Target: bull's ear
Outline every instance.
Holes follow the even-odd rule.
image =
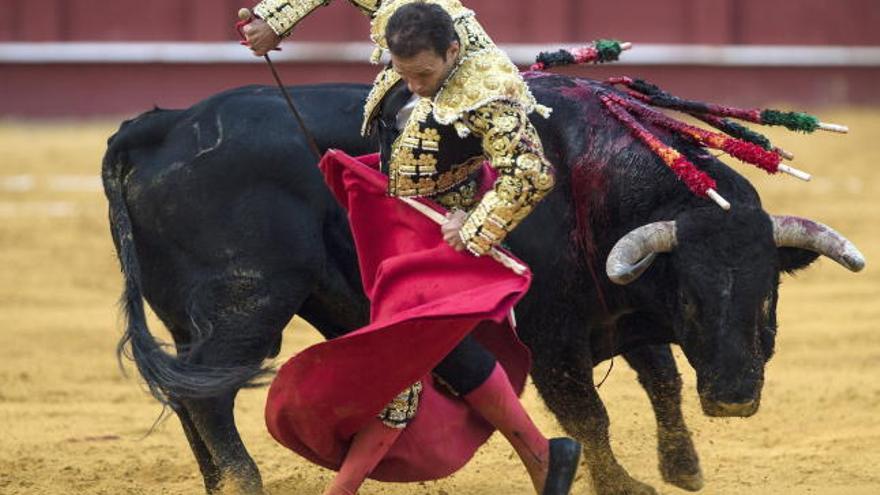
[[[778,249],[778,254],[780,262],[780,269],[788,274],[792,274],[807,267],[815,261],[820,255],[812,251],[798,248],[783,247]]]

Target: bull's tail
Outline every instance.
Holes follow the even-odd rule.
[[[160,144],[180,112],[155,110],[124,124],[116,134],[109,139],[108,148],[102,162],[102,177],[105,193],[108,200],[110,226],[125,282],[120,304],[125,322],[125,330],[116,349],[121,368],[123,357],[133,360],[153,396],[165,405],[182,398],[203,398],[215,396],[242,388],[269,371],[259,365],[219,368],[192,363],[192,353],[180,352],[175,356],[164,350],[170,346],[156,340],[148,329],[142,294],[141,271],[130,217],[123,190],[123,177],[132,165],[128,159],[128,150],[136,147]],[[189,349],[198,349],[199,341],[211,337],[208,335],[193,335]]]

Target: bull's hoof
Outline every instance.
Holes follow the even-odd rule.
[[[600,487],[596,484],[595,489],[597,495],[658,495],[658,493],[653,487],[631,478],[630,479],[613,485]]]
[[[593,476],[593,486],[597,495],[658,495],[654,488],[631,477],[623,468],[618,465],[609,472],[602,473],[597,477]]]
[[[265,495],[261,479],[259,475],[255,477],[251,476],[243,476],[239,473],[233,473],[223,478],[221,482],[216,486],[214,490],[208,490],[208,495]]]
[[[684,490],[696,492],[702,489],[704,485],[704,480],[701,472],[697,472],[696,474],[672,473],[668,473],[661,470],[664,480],[668,483],[676,486]]]
[[[755,414],[759,410],[760,400],[751,400],[743,402],[722,402],[709,400],[701,395],[701,404],[704,414],[711,417],[749,417]]]
[[[698,491],[704,487],[704,481],[698,457],[688,432],[664,432],[660,431],[658,441],[659,469],[664,481],[688,491]]]

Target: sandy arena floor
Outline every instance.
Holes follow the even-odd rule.
[[[137,378],[122,376],[113,355],[121,327],[115,304],[122,286],[106,220],[106,208],[98,177],[105,140],[117,126],[117,122],[30,124],[0,121],[0,399],[0,494],[192,494],[202,492],[199,472],[176,419],[165,422],[152,435],[145,435],[161,409],[142,389]],[[701,416],[692,371],[680,360],[686,382],[685,409],[703,464],[707,494],[880,494],[880,373],[880,273],[870,264],[880,262],[880,163],[880,110],[823,111],[825,120],[850,124],[854,131],[848,136],[822,135],[811,137],[773,132],[778,144],[800,156],[794,163],[817,176],[809,185],[787,177],[771,177],[740,167],[756,182],[770,212],[806,215],[834,226],[859,245],[869,260],[869,269],[855,276],[825,259],[794,279],[784,280],[777,351],[767,370],[761,411],[751,419],[718,420]],[[669,494],[686,493],[663,484],[657,471],[653,414],[633,372],[620,359],[601,393],[611,414],[613,440],[620,460],[634,476]],[[237,410],[238,424],[272,495],[318,493],[330,473],[305,462],[272,441],[261,422],[265,389],[242,393]],[[470,465],[455,476],[439,482],[409,485],[367,484],[362,494],[530,494],[528,479],[504,441],[495,436]],[[288,331],[282,358],[317,340],[316,332],[296,320]],[[559,434],[559,428],[531,389],[526,404],[547,431]],[[576,493],[590,493],[585,473],[581,472]],[[154,319],[153,333],[168,338]]]

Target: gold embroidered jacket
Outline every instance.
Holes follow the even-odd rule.
[[[383,168],[389,178],[389,193],[396,196],[428,196],[449,208],[460,208],[471,212],[459,234],[470,252],[481,255],[502,241],[552,188],[554,181],[552,168],[544,156],[540,140],[524,109],[516,103],[505,100],[494,101],[466,113],[460,122],[467,132],[463,137],[453,127],[439,124],[434,117],[432,98],[422,98],[418,102],[404,128],[387,152],[383,135],[389,132],[387,122],[380,131],[380,140],[383,144]],[[499,175],[492,187],[481,199],[477,199],[478,178],[484,162],[489,162]],[[382,109],[383,120],[397,112],[392,104],[390,109]],[[396,96],[402,88],[398,87],[391,94]]]
[[[387,45],[383,34],[388,21],[399,6],[418,1],[438,4],[451,15],[461,44],[461,53],[458,63],[433,99],[421,99],[394,144],[387,165],[389,180],[389,194],[396,196],[431,196],[447,206],[458,204],[471,212],[460,234],[467,248],[474,254],[481,255],[500,242],[533,208],[554,185],[552,168],[544,156],[540,141],[527,116],[535,111],[547,118],[551,110],[537,103],[516,67],[488,36],[471,11],[463,6],[459,0],[348,0],[372,19],[371,38],[377,46],[376,62]],[[331,0],[264,0],[253,10],[279,35],[285,35],[307,15]],[[365,104],[362,133],[368,133],[386,96],[402,79],[392,68],[387,68],[378,75]],[[474,191],[473,177],[486,159],[500,174],[492,189],[471,209],[472,203],[458,201],[467,191]],[[440,148],[462,146],[462,140],[476,140],[480,144],[471,155],[448,164]],[[455,129],[453,135],[446,131],[447,125]]]

